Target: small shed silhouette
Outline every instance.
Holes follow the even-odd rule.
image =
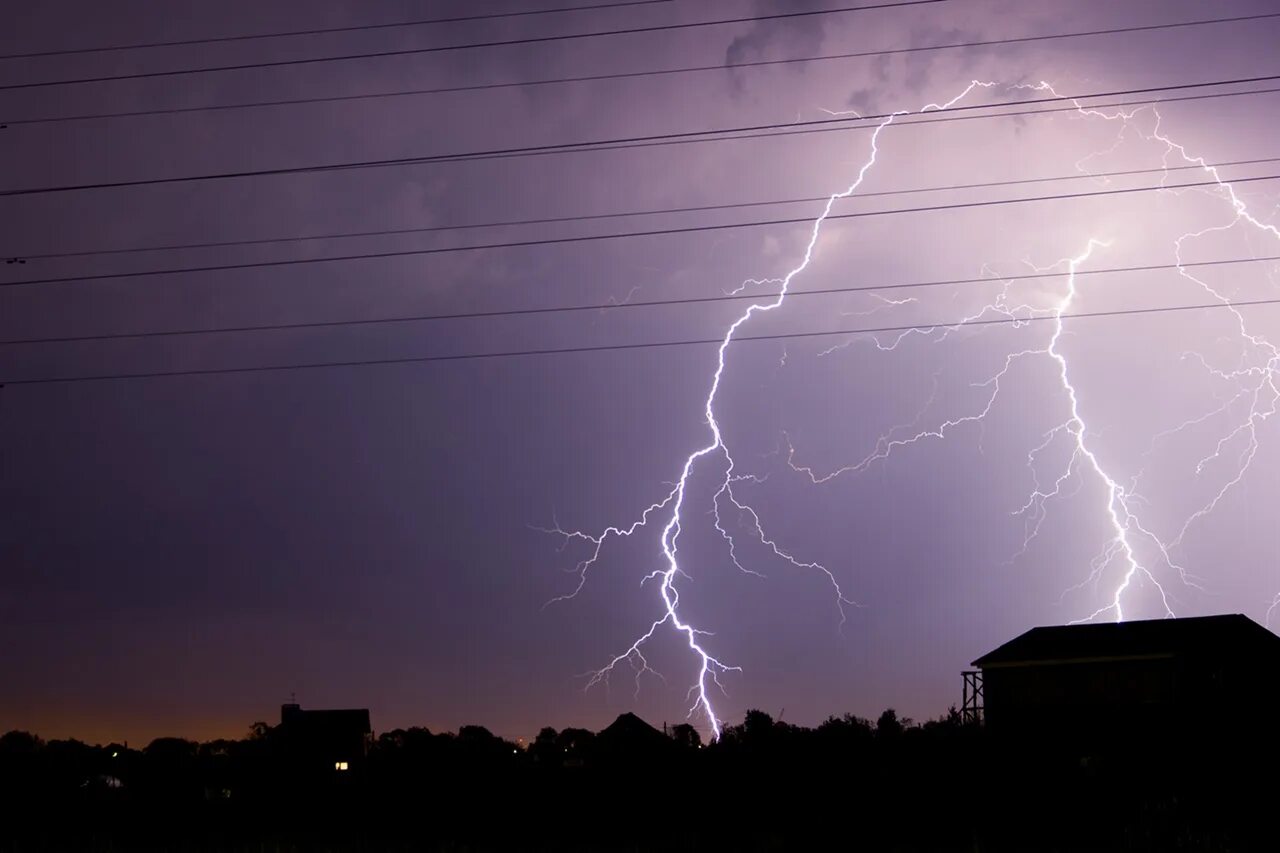
[[[972,662],[976,669],[965,673],[965,714],[982,720],[993,735],[1030,736],[1071,745],[1113,746],[1160,741],[1167,744],[1234,735],[1250,738],[1270,728],[1280,694],[1280,637],[1245,616],[1233,615],[1110,623],[1092,623],[1032,629]]]

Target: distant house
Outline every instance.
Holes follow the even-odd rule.
[[[965,673],[965,715],[982,719],[992,735],[1036,737],[1044,742],[1101,747],[1142,744],[1184,745],[1198,739],[1220,739],[1232,735],[1255,738],[1272,727],[1280,691],[1280,637],[1241,614],[1204,617],[1109,623],[1093,623],[1032,629],[972,662],[975,670]]]
[[[628,712],[622,714],[612,723],[595,736],[591,747],[595,756],[608,762],[640,762],[655,761],[667,756],[672,750],[674,743],[667,735],[632,713]]]
[[[369,711],[364,709],[304,710],[298,705],[292,703],[281,706],[281,723],[274,733],[286,763],[296,772],[314,779],[345,777],[359,772],[367,756],[372,737]]]

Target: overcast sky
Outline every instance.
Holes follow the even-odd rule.
[[[583,543],[540,532],[628,526],[669,493],[689,455],[710,441],[704,406],[717,358],[712,346],[12,385],[0,391],[0,727],[94,740],[238,736],[293,695],[306,707],[370,707],[376,729],[477,723],[509,736],[531,736],[543,725],[600,727],[626,709],[660,724],[684,719],[697,660],[668,624],[654,634],[642,679],[629,662],[585,693],[585,674],[623,652],[664,612],[657,584],[644,577],[665,566],[658,541],[669,505],[630,538],[608,540],[575,599]],[[726,474],[722,450],[693,468],[681,512],[681,618],[709,634],[702,644],[732,671],[714,708],[729,723],[753,707],[813,725],[832,713],[874,715],[887,706],[923,719],[957,704],[966,663],[1029,627],[1087,618],[1112,602],[1132,560],[1142,567],[1121,598],[1125,618],[1243,612],[1262,622],[1280,586],[1273,340],[1280,338],[1280,306],[1051,321],[927,333],[798,337],[732,344],[714,409],[738,475],[734,488],[793,566],[762,545],[747,514],[720,500],[723,527],[735,539],[735,567],[712,500]],[[972,0],[591,39],[0,91],[4,190],[311,166],[913,111],[958,96],[976,78],[962,106],[1044,97],[1011,87],[1046,80],[1066,94],[1111,93],[1272,75],[1280,19],[698,73],[157,115],[23,124],[22,119],[235,104],[729,64],[1280,12],[1280,3]],[[438,254],[405,251],[819,215],[821,202],[572,222],[154,252],[31,258],[0,268],[0,282],[348,255],[389,257],[17,286],[0,290],[0,341],[723,296],[749,279],[778,278],[801,265],[811,226],[803,223]],[[834,132],[0,197],[4,258],[826,197],[848,187],[869,158],[873,122]],[[846,291],[793,298],[740,330],[746,337],[1048,315],[1064,305],[1066,278],[1015,279],[1093,248],[1068,314],[1274,298],[1274,261],[1169,269],[1176,262],[1280,256],[1273,181],[1237,184],[1235,193],[1257,224],[1240,221],[1218,188],[1108,195],[828,220],[794,289]],[[236,333],[0,346],[0,380],[404,358],[718,338],[750,303],[740,301]],[[1154,112],[1139,109],[1128,122],[1053,112],[888,127],[879,136],[879,159],[837,214],[1211,181],[1158,138]],[[0,60],[0,85],[628,28],[831,7],[838,3],[674,0],[656,5],[313,36]],[[0,53],[11,53],[401,21],[473,12],[479,4],[392,2],[19,2],[0,35]],[[1161,106],[1158,133],[1214,164],[1277,158],[1275,93],[1181,100]],[[1096,104],[1275,88],[1274,81],[1095,98]],[[1280,176],[1280,161],[1224,166],[1222,178]],[[968,284],[867,292],[874,285],[969,279]],[[546,8],[533,0],[482,5],[485,11]]]

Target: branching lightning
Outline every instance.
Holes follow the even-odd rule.
[[[1166,616],[1174,616],[1173,597],[1159,577],[1166,572],[1188,586],[1199,584],[1175,557],[1195,523],[1212,513],[1247,473],[1257,451],[1260,427],[1280,407],[1280,349],[1250,328],[1243,313],[1231,306],[1240,342],[1240,361],[1227,368],[1213,367],[1205,356],[1189,354],[1220,381],[1237,383],[1237,391],[1215,409],[1155,435],[1153,443],[1198,425],[1247,409],[1194,469],[1197,476],[1216,465],[1229,471],[1210,499],[1163,537],[1142,516],[1151,504],[1141,493],[1143,468],[1124,481],[1103,459],[1064,350],[1064,318],[1078,297],[1076,271],[1112,245],[1107,235],[1097,235],[1075,254],[1044,267],[1028,263],[1038,274],[1058,269],[1065,284],[1049,305],[1014,297],[1012,280],[1005,280],[992,300],[955,323],[907,330],[872,342],[880,351],[893,351],[913,340],[941,343],[973,322],[999,316],[1018,327],[1026,320],[1052,318],[1048,342],[1007,352],[995,374],[973,386],[979,394],[971,408],[925,425],[935,400],[932,395],[912,421],[890,429],[853,462],[824,471],[799,461],[799,451],[784,434],[786,466],[818,485],[865,470],[923,442],[945,440],[968,425],[981,425],[996,404],[1016,365],[1037,359],[1051,364],[1064,405],[1061,418],[1026,455],[1033,487],[1025,503],[1012,511],[1025,524],[1022,548],[1013,558],[1025,553],[1042,529],[1050,504],[1081,491],[1087,484],[1103,492],[1098,513],[1108,532],[1080,587],[1111,581],[1104,605],[1077,621],[1126,617],[1125,605],[1137,585],[1151,585]],[[742,562],[726,514],[733,513],[778,560],[800,570],[819,574],[830,584],[842,625],[846,606],[854,605],[830,568],[795,556],[769,535],[758,511],[734,492],[735,484],[764,477],[741,472],[723,437],[716,404],[731,345],[740,329],[758,315],[781,308],[795,279],[811,265],[824,224],[837,202],[855,195],[877,160],[882,132],[907,111],[891,113],[871,131],[868,155],[847,187],[831,195],[813,222],[800,261],[782,278],[748,279],[729,293],[739,294],[749,287],[775,286],[773,296],[752,303],[728,327],[717,348],[715,366],[702,409],[709,440],[685,458],[673,488],[630,523],[592,534],[555,525],[545,531],[585,545],[588,555],[575,566],[576,587],[553,601],[572,600],[584,587],[610,540],[629,538],[658,524],[661,562],[641,583],[654,581],[663,606],[646,631],[599,669],[587,674],[587,688],[606,681],[624,663],[634,670],[637,690],[645,673],[656,675],[643,651],[660,629],[670,629],[685,641],[698,670],[688,694],[688,716],[701,715],[715,738],[722,729],[712,698],[712,685],[722,690],[721,675],[740,670],[711,653],[710,633],[692,625],[680,615],[679,580],[687,577],[678,546],[688,510],[686,498],[692,478],[713,471],[716,478],[710,511],[733,566],[750,575],[761,574]],[[1159,111],[1153,106],[1107,113],[1068,99],[1079,117],[1119,123],[1115,144],[1076,163],[1086,173],[1089,160],[1117,149],[1130,132],[1162,146],[1163,182],[1171,169],[1200,168],[1217,184],[1201,191],[1229,202],[1231,217],[1220,224],[1180,236],[1173,245],[1179,274],[1228,307],[1231,298],[1184,267],[1184,246],[1204,236],[1243,225],[1280,240],[1280,230],[1254,216],[1217,169],[1164,134]],[[870,294],[873,306],[854,315],[890,311],[917,301]],[[995,83],[972,81],[949,102],[924,106],[919,112],[948,109],[977,89],[992,89]],[[1066,463],[1046,478],[1040,460],[1057,447],[1065,450]],[[1062,97],[1050,84],[1009,85]],[[849,341],[821,352],[824,357],[850,345]],[[1144,131],[1142,114],[1150,112],[1152,124]],[[1280,606],[1278,593],[1266,615]],[[995,285],[1001,279],[985,267]]]
[[[879,123],[871,133],[868,156],[847,188],[829,196],[823,209],[812,225],[801,261],[781,279],[747,279],[734,293],[754,284],[775,283],[779,286],[772,300],[751,303],[727,329],[716,351],[716,365],[704,405],[704,416],[711,441],[686,457],[674,489],[661,501],[652,505],[628,527],[611,527],[599,534],[565,530],[558,525],[552,531],[570,540],[579,539],[591,544],[591,554],[577,566],[579,582],[575,590],[563,598],[572,598],[581,590],[607,539],[631,535],[647,525],[654,513],[669,511],[659,537],[664,566],[647,575],[645,580],[658,580],[663,612],[637,640],[589,677],[588,688],[604,680],[623,662],[639,662],[637,677],[650,670],[642,648],[664,624],[682,634],[699,665],[697,677],[689,692],[689,714],[702,713],[714,739],[720,736],[721,723],[711,700],[711,683],[723,690],[719,675],[740,669],[713,657],[700,638],[710,635],[680,619],[677,578],[683,574],[677,552],[687,488],[699,462],[714,455],[723,455],[724,467],[712,502],[716,528],[727,542],[732,563],[747,572],[737,557],[733,536],[722,522],[720,511],[725,500],[750,520],[758,538],[776,557],[798,569],[818,571],[830,582],[843,623],[845,606],[855,603],[844,594],[835,575],[822,564],[798,560],[768,536],[755,509],[734,494],[733,484],[743,479],[726,444],[716,414],[715,403],[726,367],[728,350],[738,330],[758,314],[775,310],[784,304],[791,282],[810,265],[825,221],[836,203],[853,195],[877,161],[880,133],[907,110],[895,112]],[[920,112],[947,109],[977,88],[995,85],[973,80],[960,94],[943,104],[927,104]]]
[[[1204,356],[1189,352],[1214,378],[1244,385],[1216,409],[1157,434],[1152,443],[1231,412],[1240,400],[1248,403],[1246,414],[1195,467],[1197,477],[1212,463],[1223,461],[1232,471],[1210,499],[1190,515],[1171,536],[1161,537],[1142,519],[1138,509],[1149,504],[1139,491],[1142,469],[1125,486],[1106,469],[1094,445],[1062,346],[1063,316],[1077,296],[1076,269],[1109,243],[1094,237],[1081,254],[1046,267],[1031,266],[1037,273],[1066,267],[1063,296],[1049,308],[1010,303],[1008,282],[993,301],[955,324],[903,332],[887,342],[874,340],[880,350],[892,350],[914,335],[937,341],[975,321],[996,313],[1014,321],[1048,314],[1055,320],[1048,345],[1009,353],[998,373],[975,387],[985,391],[972,411],[946,418],[929,427],[920,427],[933,399],[913,421],[883,433],[868,453],[857,461],[825,472],[797,462],[795,447],[790,447],[789,466],[818,484],[865,469],[916,443],[944,439],[961,426],[980,423],[988,416],[1015,361],[1033,357],[1048,358],[1054,364],[1067,405],[1064,420],[1046,432],[1026,456],[1034,487],[1025,504],[1014,511],[1027,525],[1020,557],[1039,533],[1050,502],[1078,491],[1087,476],[1102,486],[1105,495],[1101,510],[1111,533],[1091,563],[1087,578],[1075,587],[1100,583],[1114,564],[1120,568],[1107,604],[1077,621],[1089,621],[1107,615],[1123,620],[1126,595],[1138,580],[1152,584],[1166,616],[1174,616],[1169,593],[1141,558],[1139,542],[1183,583],[1200,589],[1199,580],[1173,557],[1194,524],[1211,513],[1247,473],[1258,447],[1258,429],[1280,406],[1280,388],[1275,384],[1280,352],[1270,341],[1250,330],[1243,313],[1231,306],[1230,297],[1195,275],[1184,264],[1184,245],[1201,237],[1243,225],[1280,239],[1280,231],[1251,214],[1232,186],[1217,169],[1163,133],[1161,116],[1155,105],[1107,113],[1069,98],[1077,116],[1121,123],[1114,145],[1079,160],[1076,167],[1085,172],[1088,161],[1117,150],[1129,132],[1163,146],[1161,186],[1174,168],[1202,169],[1217,185],[1200,191],[1228,200],[1232,216],[1227,222],[1180,236],[1173,243],[1178,273],[1230,309],[1243,347],[1238,365],[1226,370],[1212,367]],[[1069,444],[1068,461],[1047,484],[1041,480],[1038,459],[1060,441]],[[1062,97],[1048,82],[1010,86]],[[1150,112],[1154,125],[1145,132],[1140,125],[1142,114]],[[1244,447],[1232,456],[1229,449],[1242,442]],[[1278,594],[1267,614],[1280,606]],[[850,343],[827,349],[823,356]]]

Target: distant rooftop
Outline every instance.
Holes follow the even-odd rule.
[[[281,721],[283,725],[302,728],[311,731],[356,731],[362,733],[371,733],[370,713],[367,709],[304,709],[293,703],[282,706]]]
[[[972,666],[982,668],[1034,663],[1126,658],[1186,656],[1191,655],[1232,655],[1245,653],[1280,656],[1280,637],[1242,614],[1223,615],[1107,623],[1095,623],[1033,628],[972,662]]]
[[[612,723],[597,734],[597,746],[627,749],[669,746],[671,742],[662,732],[632,713],[628,712],[622,714]]]

